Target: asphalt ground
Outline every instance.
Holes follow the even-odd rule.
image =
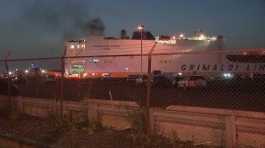
[[[165,107],[171,105],[180,105],[195,106],[217,108],[256,111],[261,112],[265,112],[265,80],[217,80],[208,82],[207,87],[203,88],[193,88],[187,89],[179,88],[162,83],[157,84],[152,86],[151,93],[151,106],[156,107]],[[64,93],[64,100],[80,101],[80,100],[88,98],[97,99],[135,101],[142,105],[146,96],[146,84],[137,84],[134,82],[129,82],[124,79],[113,79],[109,80],[93,79],[89,79],[85,80],[65,80],[63,89]],[[38,81],[30,81],[25,84],[19,85],[19,89],[20,95],[31,97],[53,99],[59,99],[60,93],[60,81]]]

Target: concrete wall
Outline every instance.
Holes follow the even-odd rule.
[[[250,146],[258,148],[265,148],[265,113],[230,110],[179,106],[170,106],[165,109],[157,108],[150,108],[150,118],[152,130],[170,137],[174,136],[182,140],[191,140],[198,144],[220,145],[229,148],[247,147]],[[119,129],[123,129],[130,128],[132,125],[130,113],[137,111],[141,108],[134,102],[111,101],[90,99],[83,102],[72,102],[64,101],[64,112],[65,116],[69,116],[75,120],[86,117],[91,120],[101,121],[103,125]],[[52,100],[37,99],[31,98],[16,98],[16,103],[20,111],[33,116],[45,117],[52,113],[58,109],[58,103]]]
[[[64,111],[64,116],[70,118],[74,120],[81,120],[86,118],[92,121],[101,121],[104,126],[111,127],[118,129],[126,129],[131,127],[130,119],[128,119],[128,114],[133,111],[139,110],[139,106],[134,102],[113,101],[101,100],[96,100],[90,99],[82,102],[65,101],[63,105]],[[28,98],[24,97],[22,98],[16,98],[17,107],[19,111],[32,116],[42,117],[44,118],[49,116],[49,114],[58,113],[60,104],[54,100],[47,100],[35,98]]]
[[[59,112],[60,106],[59,102],[55,100],[44,99],[23,97],[19,97],[17,98],[16,99],[17,109],[22,112],[29,115],[34,116],[40,117],[44,118],[49,116],[50,114],[54,114]],[[87,106],[86,102],[80,102],[66,101],[63,104],[63,108],[65,118],[66,117],[72,118],[73,120],[82,118],[80,117],[86,116],[87,118]]]
[[[244,147],[250,146],[260,148],[265,148],[265,113],[249,112],[232,110],[214,109],[195,107],[173,106],[169,106],[166,110],[162,109],[151,109],[152,124],[159,129],[161,133],[170,136],[174,135],[184,140],[190,140],[196,143],[205,143],[221,145],[223,146]]]
[[[104,126],[112,127],[118,129],[126,129],[131,127],[132,126],[129,118],[129,114],[132,112],[139,110],[140,107],[134,102],[115,101],[111,101],[103,100],[105,101],[99,100],[87,100],[88,108],[88,116],[90,120],[94,120],[101,121]]]

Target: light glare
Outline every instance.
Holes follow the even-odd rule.
[[[42,68],[41,73],[45,74],[43,73],[46,73],[46,70],[43,69]]]
[[[179,38],[184,38],[184,34],[182,32],[179,36]]]
[[[136,28],[141,31],[142,30],[144,29],[144,26],[142,25],[140,25]]]

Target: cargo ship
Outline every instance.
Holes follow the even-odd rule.
[[[202,32],[196,33],[191,37],[187,37],[182,33],[170,36],[161,35],[155,37],[149,32],[142,32],[142,34],[136,31],[130,39],[129,37],[123,38],[97,36],[90,36],[84,39],[78,40],[73,40],[65,42],[65,57],[81,57],[79,58],[69,58],[65,60],[65,71],[66,77],[77,77],[81,78],[92,77],[102,77],[106,76],[117,77],[128,77],[128,75],[141,74],[147,74],[148,66],[148,57],[150,54],[152,58],[151,69],[152,72],[158,71],[169,76],[184,75],[201,75],[208,77],[223,76],[224,74],[228,75],[252,76],[256,74],[265,74],[265,49],[229,49],[225,48],[224,40],[224,36],[209,36]]]

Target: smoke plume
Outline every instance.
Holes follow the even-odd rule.
[[[2,59],[6,52],[11,50],[11,57],[27,57],[50,56],[61,55],[63,48],[64,42],[65,40],[74,39],[85,36],[85,27],[91,19],[89,15],[89,2],[82,0],[2,0],[0,7],[0,54]]]

